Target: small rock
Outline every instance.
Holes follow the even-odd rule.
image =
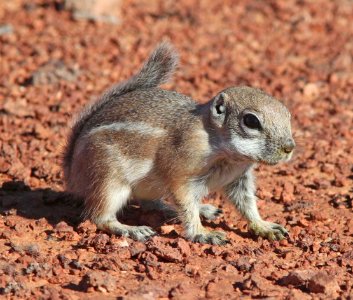
[[[15,215],[17,215],[17,209],[15,208],[11,208],[6,210],[2,213],[6,216]]]
[[[61,265],[64,269],[68,267],[68,266],[71,262],[71,260],[69,258],[62,254],[60,254],[57,256],[59,261]]]
[[[84,268],[84,264],[83,266],[78,260],[74,259],[68,264],[74,269],[81,270],[85,269]]]
[[[229,280],[225,279],[224,279],[215,280],[218,282],[210,281],[206,287],[206,298],[213,299],[221,299],[230,298],[235,295],[234,294],[234,289],[232,284]]]
[[[334,277],[328,275],[327,273],[323,272],[319,272],[313,276],[308,282],[308,288],[310,292],[315,293],[323,293],[330,296],[337,297],[340,290],[340,288]]]
[[[76,66],[67,66],[63,61],[59,60],[50,61],[42,66],[36,71],[32,75],[31,77],[26,80],[26,84],[40,85],[44,85],[53,84],[58,82],[62,80],[67,81],[75,81],[79,74],[79,68]]]
[[[35,115],[34,111],[33,110],[28,104],[25,98],[19,98],[15,100],[17,101],[9,100],[5,100],[5,102],[2,107],[6,113],[16,116],[21,117],[34,117]]]
[[[333,182],[333,185],[337,187],[343,187],[347,185],[348,185],[348,181],[344,176],[336,174],[335,179]]]
[[[41,218],[35,221],[36,226],[42,227],[44,228],[48,226],[48,220],[45,218]]]
[[[131,254],[131,257],[135,257],[146,250],[146,245],[144,243],[138,242],[134,242],[129,249]]]
[[[90,244],[94,247],[96,251],[99,251],[105,248],[107,243],[108,243],[110,239],[108,235],[103,233],[98,233],[93,239]]]
[[[60,232],[71,232],[73,231],[73,227],[68,225],[65,221],[62,221],[58,223],[55,227],[55,231]]]
[[[290,289],[286,298],[287,299],[293,299],[308,300],[312,300],[313,298],[308,294],[298,289]]]
[[[155,254],[163,261],[174,262],[176,263],[184,261],[181,255],[176,249],[171,248],[169,249],[159,249],[155,251]]]
[[[69,226],[66,222],[62,221],[55,226],[55,232],[56,238],[57,238],[69,241],[75,241],[80,239],[79,235],[74,231],[72,226]]]
[[[333,63],[335,68],[339,69],[343,69],[343,70],[348,66],[352,65],[353,61],[352,55],[349,53],[345,53],[344,51],[341,53],[335,58]]]
[[[212,246],[210,247],[205,249],[205,253],[210,254],[215,256],[219,256],[222,252],[222,251],[219,246]]]
[[[251,257],[245,256],[241,256],[237,261],[230,263],[233,265],[240,271],[244,271],[249,272],[253,266],[255,260],[250,258]]]
[[[24,273],[28,275],[29,274],[33,274],[31,273],[38,274],[41,270],[41,269],[38,263],[36,262],[34,263],[30,263],[26,269],[24,269]]]
[[[272,193],[265,189],[261,188],[260,187],[257,193],[257,194],[260,199],[271,199],[272,197]]]
[[[187,275],[193,277],[200,276],[201,270],[200,266],[188,264],[189,265],[186,265],[184,269],[186,274],[189,274]]]
[[[116,288],[116,282],[115,278],[108,273],[104,272],[92,271],[86,274],[82,279],[80,283],[80,284],[85,291],[89,291],[93,289],[94,290],[102,292],[113,292]]]
[[[101,270],[105,271],[109,270],[113,271],[124,270],[128,270],[128,266],[121,261],[119,257],[114,256],[108,257],[110,256],[104,256],[102,257],[96,257],[93,261],[89,268],[95,270]]]
[[[335,165],[330,163],[324,163],[322,167],[321,168],[322,172],[329,174],[333,174],[335,170]]]
[[[117,243],[117,246],[124,248],[122,247],[128,247],[129,245],[128,241],[125,239],[121,240],[120,239]]]
[[[14,31],[12,25],[8,24],[4,24],[0,25],[0,36],[2,35],[14,33],[12,32]]]
[[[281,194],[280,199],[280,201],[286,204],[293,202],[294,199],[295,201],[295,199],[294,195],[285,191],[284,190]]]
[[[3,263],[0,265],[0,269],[2,272],[0,272],[0,275],[3,271],[3,273],[8,275],[13,276],[17,275],[20,273],[17,270],[16,265],[17,267],[16,263]]]
[[[308,227],[310,223],[309,221],[303,218],[302,217],[299,221],[298,219],[298,225],[304,227]]]
[[[74,19],[78,20],[83,19],[109,23],[117,24],[120,18],[121,1],[119,0],[65,0],[65,5],[64,3],[66,9],[72,11]]]
[[[141,256],[141,260],[145,265],[154,267],[158,266],[158,257],[152,253],[150,252],[143,252]]]
[[[309,280],[310,280],[315,273],[314,271],[310,270],[297,270],[290,272],[287,276],[283,277],[280,281],[280,284],[283,285],[287,286],[288,285],[299,286],[303,285]]]
[[[305,97],[306,98],[310,100],[314,99],[318,97],[320,93],[320,90],[317,84],[313,83],[309,83],[305,85],[303,90],[303,94]]]
[[[255,273],[254,272],[251,276],[252,286],[257,287],[259,289],[264,291],[265,290],[268,288],[268,284],[269,284],[268,280],[259,275]]]
[[[27,254],[33,257],[37,257],[39,256],[41,252],[40,251],[40,247],[36,244],[30,244],[26,246],[23,249],[26,253]]]
[[[85,234],[95,233],[97,229],[96,225],[90,221],[88,220],[86,220],[78,225],[77,230],[78,233],[87,233]]]
[[[174,262],[182,262],[183,258],[181,254],[176,248],[172,248],[170,245],[166,245],[160,238],[156,237],[153,238],[153,239],[147,242],[147,249],[154,253],[157,257],[163,261]]]
[[[50,137],[51,135],[51,131],[47,128],[46,128],[42,125],[40,123],[36,123],[34,127],[34,133],[37,138],[42,139],[46,139]]]
[[[173,245],[179,249],[181,253],[184,257],[187,257],[191,255],[191,251],[189,243],[184,239],[180,238],[178,238],[176,242],[173,243]]]
[[[4,159],[6,158],[0,157],[0,173],[5,173],[10,169],[11,165],[7,160]]]
[[[284,181],[283,190],[289,194],[293,194],[295,189],[295,187],[293,183],[286,181],[285,183]]]
[[[7,294],[14,293],[22,289],[24,289],[24,286],[22,284],[15,281],[14,281],[7,283],[5,287],[1,287],[0,290],[0,294],[6,295]]]
[[[175,232],[175,226],[173,225],[165,225],[160,227],[161,234],[165,235],[169,234],[174,230]]]

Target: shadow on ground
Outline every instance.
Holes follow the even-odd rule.
[[[0,189],[0,204],[1,202],[0,213],[3,215],[16,214],[29,219],[37,219],[44,218],[48,220],[48,222],[54,226],[59,222],[64,221],[71,225],[76,226],[81,220],[80,216],[82,209],[82,205],[65,192],[55,191],[49,188],[45,189],[32,189],[23,182],[21,181],[9,181],[4,183]]]
[[[0,189],[0,215],[8,215],[15,214],[28,219],[37,219],[45,218],[53,227],[60,222],[64,221],[71,226],[76,227],[83,221],[81,214],[83,210],[83,203],[67,193],[59,191],[55,191],[49,188],[43,189],[32,189],[22,181],[9,181],[4,183]],[[146,225],[151,227],[158,231],[158,228],[164,224],[171,224],[180,223],[175,213],[168,211],[163,211],[148,202],[140,201],[132,201],[117,217],[122,223],[130,225]],[[230,228],[225,220],[213,221],[203,220],[203,223],[208,227],[215,230],[221,229],[226,232],[233,231],[244,238],[255,239],[249,232],[245,233],[238,229]],[[163,236],[175,238],[175,234],[165,234],[158,232]]]
[[[53,226],[63,221],[75,228],[79,223],[83,221],[81,214],[83,210],[83,203],[67,193],[53,190],[49,188],[43,189],[32,189],[22,181],[5,181],[0,189],[0,214],[7,215],[16,214],[25,218],[38,220],[44,218]],[[131,225],[147,225],[155,228],[160,226],[170,218],[161,212],[161,211],[137,201],[132,201],[123,211],[119,218],[123,223]]]

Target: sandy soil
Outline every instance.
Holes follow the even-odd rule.
[[[353,2],[348,0],[326,1],[246,1],[168,1],[123,1],[121,23],[117,25],[74,20],[68,12],[60,9],[60,1],[13,1],[0,1],[0,200],[0,297],[8,298],[57,299],[99,299],[105,298],[134,299],[234,299],[238,298],[311,299],[353,299],[353,221],[352,217],[353,181]],[[94,225],[80,219],[80,209],[64,194],[60,158],[72,115],[113,83],[128,78],[146,57],[150,50],[163,38],[169,38],[180,51],[182,65],[174,80],[166,87],[189,95],[200,101],[206,101],[221,89],[231,85],[248,85],[259,87],[283,100],[292,111],[294,132],[298,147],[292,162],[274,167],[261,166],[257,169],[259,206],[264,218],[284,224],[290,231],[290,238],[281,242],[269,242],[248,233],[246,224],[231,205],[217,194],[204,201],[220,206],[226,212],[219,220],[204,223],[209,227],[226,231],[231,243],[223,247],[190,243],[183,238],[180,223],[166,219],[156,211],[148,211],[136,203],[128,207],[123,218],[128,223],[150,225],[160,233],[145,244],[97,231]]]

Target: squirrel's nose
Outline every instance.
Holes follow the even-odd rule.
[[[289,139],[284,143],[283,147],[283,151],[288,154],[292,152],[296,145],[295,144],[294,140],[291,138]]]

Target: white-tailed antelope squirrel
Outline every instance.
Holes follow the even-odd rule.
[[[200,215],[213,220],[221,211],[209,204],[201,204],[202,199],[212,191],[222,190],[229,199],[248,221],[250,229],[256,234],[273,240],[283,239],[287,232],[281,225],[264,221],[259,214],[256,202],[253,168],[256,163],[273,164],[290,159],[295,145],[291,132],[290,113],[282,103],[258,89],[247,87],[231,87],[222,91],[206,104],[199,104],[187,96],[158,88],[170,78],[177,65],[178,55],[168,43],[162,43],[154,51],[138,73],[130,79],[111,88],[95,103],[85,108],[74,125],[64,154],[64,174],[68,191],[85,200],[84,215],[105,231],[143,241],[156,233],[149,226],[131,226],[120,223],[117,218],[117,214],[130,199],[153,200],[168,197],[173,199],[178,209],[178,216],[182,222],[188,239],[200,243],[223,244],[228,240],[223,232],[208,230],[202,226]]]

